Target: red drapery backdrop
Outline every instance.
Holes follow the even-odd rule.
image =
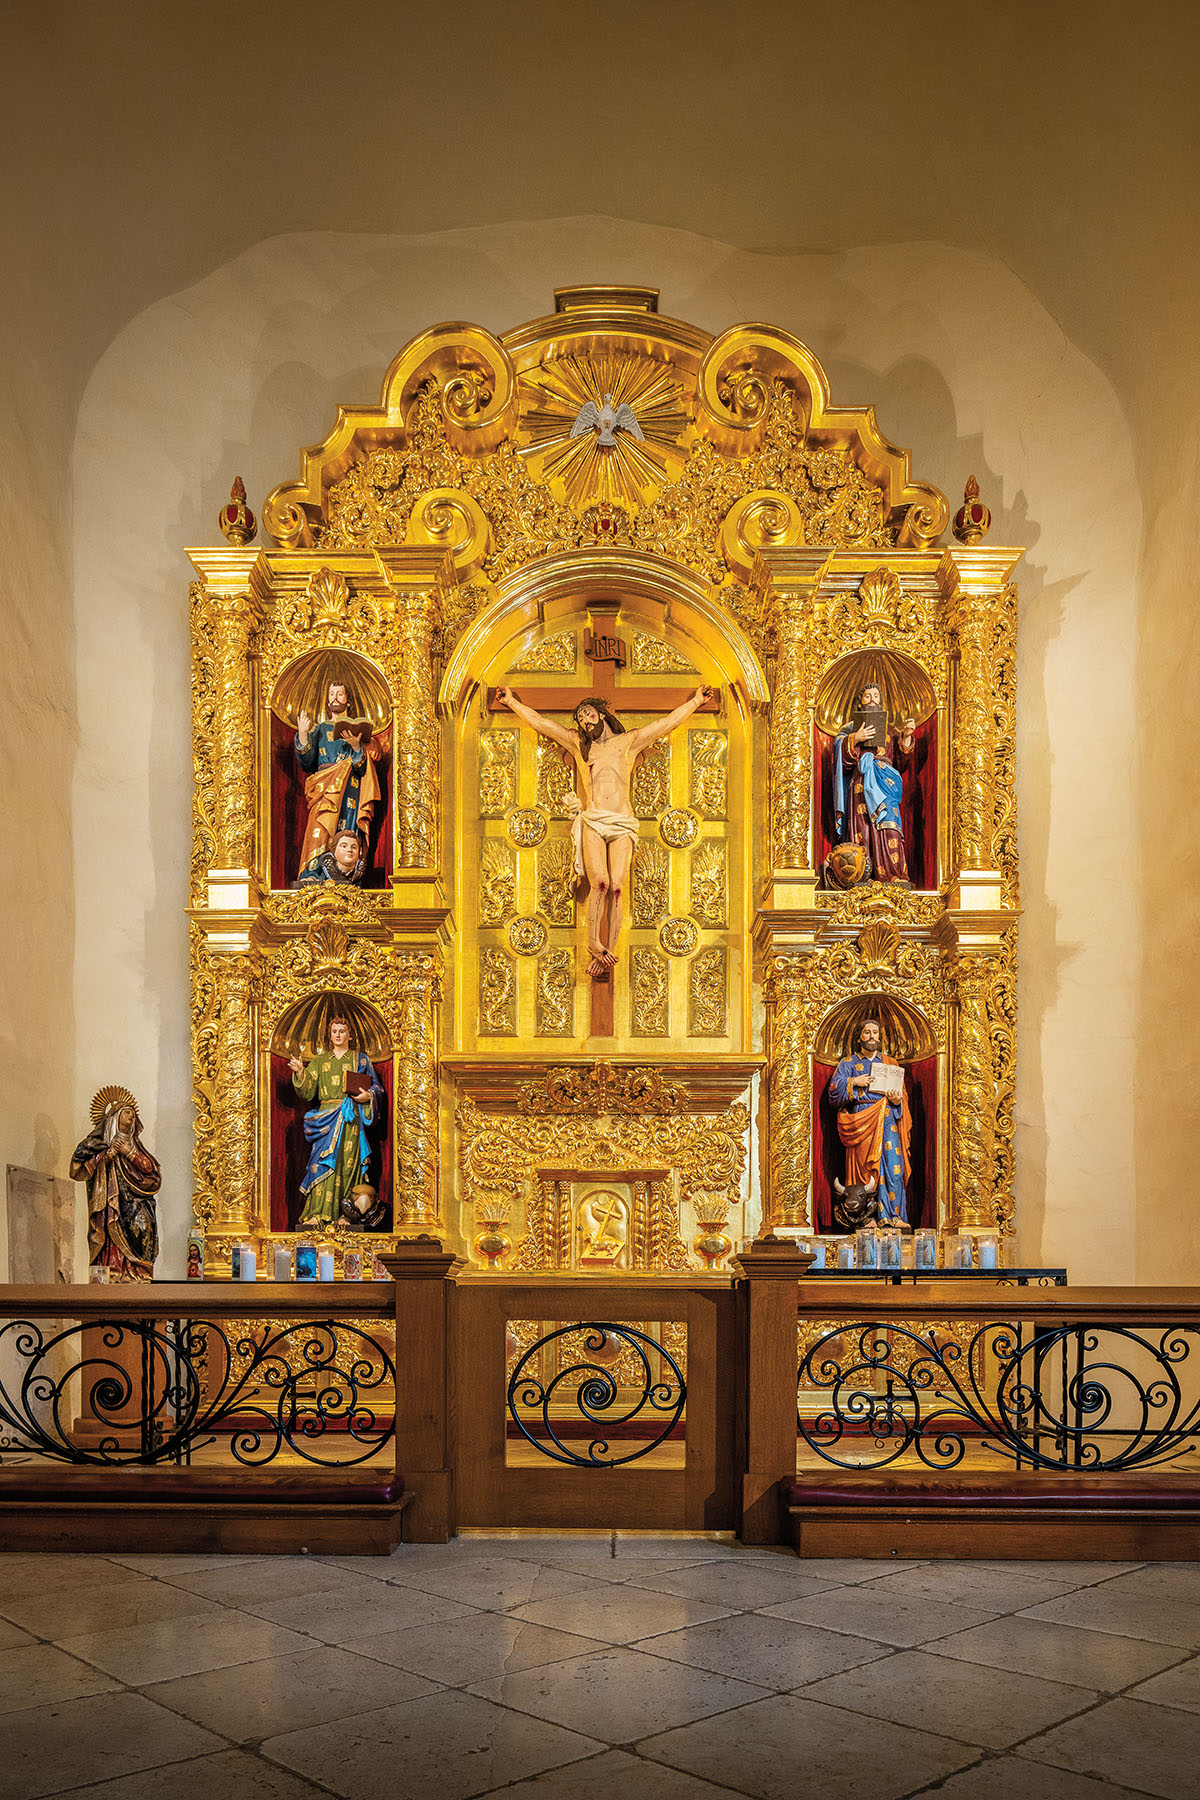
[[[271,729],[270,879],[272,890],[287,889],[299,875],[307,821],[303,776],[296,762],[293,729],[272,714]],[[382,793],[382,806],[372,823],[363,887],[379,889],[388,885],[392,871],[392,790],[390,749],[386,749],[376,767]]]
[[[933,1056],[906,1065],[906,1080],[912,1124],[910,1151],[912,1171],[908,1189],[908,1219],[913,1228],[936,1227],[937,1162],[937,1057]],[[814,1122],[813,1185],[813,1223],[818,1232],[834,1231],[832,1211],[832,1184],[834,1177],[845,1181],[844,1151],[837,1133],[836,1111],[827,1098],[827,1086],[835,1065],[814,1061],[812,1115]]]
[[[910,766],[904,775],[901,814],[910,878],[913,888],[929,890],[937,888],[937,721],[935,716],[916,728]],[[814,790],[817,796],[814,865],[819,871],[834,844],[832,786],[834,737],[814,726],[813,768]]]
[[[287,1058],[273,1054],[270,1059],[270,1150],[269,1173],[270,1229],[276,1233],[294,1230],[303,1206],[299,1188],[308,1159],[308,1147],[301,1122],[307,1107],[294,1090]],[[376,1122],[370,1129],[372,1150],[368,1177],[390,1210],[392,1193],[391,1125],[393,1092],[393,1069],[390,1059],[372,1064],[385,1094]]]

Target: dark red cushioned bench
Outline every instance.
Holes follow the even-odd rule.
[[[266,1554],[328,1553],[387,1554],[400,1542],[402,1513],[411,1496],[393,1467],[337,1470],[208,1467],[116,1468],[32,1463],[0,1470],[0,1549],[68,1549],[98,1551],[206,1550]]]
[[[828,1556],[1181,1558],[1200,1558],[1200,1471],[1190,1475],[1148,1471],[1123,1475],[1045,1472],[886,1470],[875,1472],[813,1471],[782,1483],[782,1500],[798,1554]]]

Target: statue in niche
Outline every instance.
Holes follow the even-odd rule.
[[[329,882],[361,886],[365,869],[366,855],[363,843],[356,829],[346,828],[337,830],[326,848],[308,860],[293,885],[297,888]]]
[[[336,832],[354,830],[364,846],[369,840],[371,824],[382,797],[377,765],[383,752],[368,720],[352,717],[346,685],[336,680],[329,683],[326,700],[328,717],[315,725],[307,711],[299,712],[294,743],[297,765],[303,775],[307,816],[300,879],[306,884],[326,878],[314,871],[324,851],[331,850]]]
[[[374,1067],[364,1052],[352,1047],[349,1020],[335,1013],[328,1025],[329,1048],[319,1051],[306,1066],[295,1054],[288,1059],[295,1093],[310,1105],[303,1122],[310,1155],[301,1184],[304,1206],[298,1226],[330,1224],[341,1215],[344,1200],[363,1199],[362,1189],[374,1194],[368,1179],[370,1152],[369,1127],[375,1123],[384,1095]]]
[[[102,1087],[91,1105],[92,1131],[75,1147],[70,1166],[72,1179],[85,1181],[88,1198],[88,1238],[90,1267],[105,1271],[104,1279],[116,1282],[152,1280],[158,1243],[155,1197],[161,1185],[161,1166],[141,1142],[142,1127],[135,1098],[123,1087]]]
[[[828,1099],[837,1112],[837,1131],[845,1152],[845,1184],[835,1183],[835,1194],[843,1200],[857,1188],[859,1197],[874,1194],[873,1214],[884,1222],[908,1224],[908,1187],[911,1180],[910,1146],[912,1125],[903,1067],[885,1052],[880,1020],[868,1017],[860,1026],[852,1055],[838,1062],[827,1084]]]
[[[574,708],[574,732],[526,706],[506,687],[497,691],[496,705],[508,708],[527,725],[567,750],[575,761],[585,798],[570,797],[576,880],[586,876],[589,886],[587,917],[589,957],[588,972],[594,981],[608,981],[616,961],[616,949],[624,915],[624,890],[640,825],[633,811],[630,788],[633,766],[639,754],[683,724],[716,690],[699,685],[692,696],[673,711],[647,725],[627,731],[602,697],[584,699]]]
[[[826,862],[827,874],[838,887],[852,887],[866,879],[906,886],[910,885],[900,808],[904,773],[909,769],[916,725],[914,717],[907,718],[898,732],[889,728],[879,687],[871,683],[859,693],[857,711],[835,739],[833,751],[832,794],[835,845]]]

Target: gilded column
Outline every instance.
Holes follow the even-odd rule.
[[[778,952],[771,957],[764,994],[768,1021],[768,1178],[765,1184],[764,1224],[799,1226],[809,1224],[808,1192],[811,1151],[811,1082],[804,1040],[803,1006],[806,984],[805,956]]]
[[[959,954],[954,958],[949,971],[954,1004],[955,1029],[953,1077],[951,1087],[951,1220],[956,1228],[994,1229],[998,1221],[995,1173],[996,1099],[992,1062],[989,993],[995,969],[989,956]]]
[[[434,643],[440,620],[440,600],[436,590],[403,589],[397,597],[399,687],[397,693],[395,790],[398,859],[401,869],[430,869],[437,866],[440,801],[440,741],[435,709]]]
[[[806,711],[803,704],[802,597],[791,591],[774,594],[773,619],[776,654],[770,730],[770,801],[772,864],[777,870],[807,867],[811,780]]]
[[[422,951],[401,951],[397,959],[399,1022],[397,1085],[395,1100],[396,1165],[396,1216],[398,1227],[425,1227],[439,1224],[437,1180],[439,1129],[437,1060],[433,1016],[440,997],[440,968],[433,954]]]
[[[959,591],[956,612],[958,659],[954,776],[955,866],[958,871],[990,869],[993,865],[991,825],[994,813],[994,785],[993,674],[991,646],[995,600],[980,593]]]
[[[215,712],[213,728],[215,738],[213,816],[217,865],[229,869],[250,869],[254,856],[254,821],[255,761],[251,643],[259,616],[257,600],[247,591],[210,592],[215,635]]]
[[[214,1099],[216,1166],[218,1181],[216,1201],[209,1229],[217,1234],[252,1230],[255,1206],[256,1148],[255,1067],[255,1019],[261,963],[256,953],[228,953],[213,959],[218,1005],[215,1095]]]

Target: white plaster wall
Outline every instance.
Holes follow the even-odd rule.
[[[76,1114],[102,1080],[124,1079],[140,1099],[151,1145],[164,1164],[162,1276],[179,1273],[189,1216],[191,1126],[185,917],[191,771],[185,544],[210,543],[233,474],[243,474],[256,511],[269,488],[297,471],[299,446],[322,438],[340,401],[375,401],[384,367],[407,338],[440,319],[471,319],[499,332],[551,309],[553,287],[583,280],[659,285],[662,309],[716,332],[741,319],[762,319],[798,334],[824,362],[839,403],[875,402],[884,432],[912,449],[915,473],[955,495],[973,470],[993,511],[992,541],[1024,545],[1018,744],[1025,915],[1021,985],[1018,1187],[1024,1256],[1068,1264],[1076,1281],[1135,1279],[1131,1064],[1138,957],[1135,824],[1135,574],[1140,525],[1128,431],[1109,384],[1000,261],[931,243],[866,248],[837,256],[749,254],[692,234],[590,216],[403,237],[310,234],[273,238],[134,318],[95,366],[80,411],[75,448],[74,564],[80,749],[74,778]]]

